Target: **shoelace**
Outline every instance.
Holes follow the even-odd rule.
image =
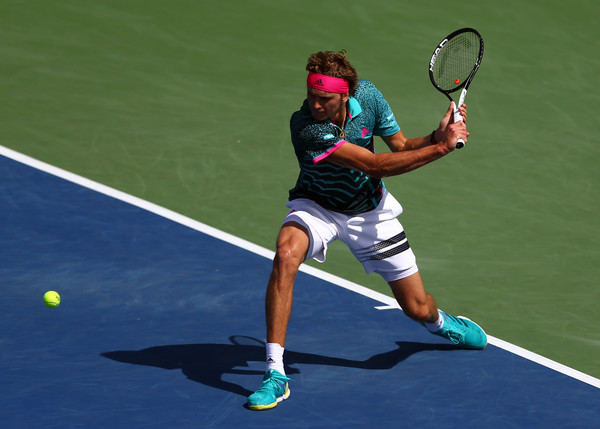
[[[451,328],[447,330],[447,336],[453,343],[458,344],[463,340],[466,331],[468,327],[467,323],[463,320],[448,314],[445,314],[447,321],[451,321],[453,324]]]
[[[285,390],[285,383],[293,380],[285,376],[280,376],[272,374],[267,380],[266,379],[258,390],[259,391],[265,391],[276,390],[278,387],[283,393]]]

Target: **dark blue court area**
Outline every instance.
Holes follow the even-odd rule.
[[[408,428],[431,427],[456,428],[592,428],[600,422],[600,390],[491,345],[483,351],[458,350],[405,317],[399,310],[375,310],[380,303],[304,273],[297,277],[294,306],[285,357],[288,375],[293,378],[290,398],[271,411],[255,412],[245,409],[246,396],[259,386],[264,370],[264,292],[270,269],[270,260],[136,207],[0,156],[1,256],[0,282],[3,292],[0,343],[3,374],[0,393],[2,428],[356,428]],[[59,291],[63,301],[57,309],[45,308],[41,297],[47,289]]]

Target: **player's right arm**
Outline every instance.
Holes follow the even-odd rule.
[[[396,152],[375,154],[367,149],[348,142],[342,145],[329,155],[326,160],[337,165],[361,171],[372,177],[381,178],[407,173],[442,157],[454,149],[459,138],[466,140],[468,134],[464,121],[449,125],[444,140],[434,145],[427,146],[412,150]]]

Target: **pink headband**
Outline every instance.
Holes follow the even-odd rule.
[[[307,86],[313,89],[320,90],[328,92],[345,94],[349,92],[349,84],[345,79],[328,76],[321,74],[309,72],[307,79]]]

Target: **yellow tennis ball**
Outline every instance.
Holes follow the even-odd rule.
[[[44,304],[49,308],[53,308],[57,307],[60,303],[60,296],[57,292],[53,291],[49,291],[44,294],[43,301],[44,299]]]

